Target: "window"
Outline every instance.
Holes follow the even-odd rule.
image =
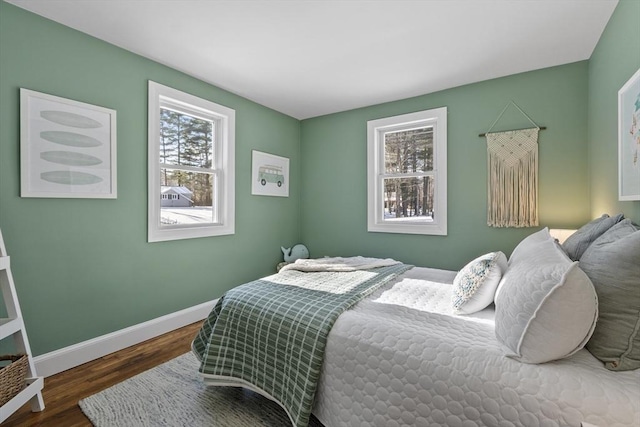
[[[373,232],[443,235],[447,233],[447,110],[443,107],[404,115],[368,121],[368,231]]]
[[[234,184],[235,144],[235,111],[231,109],[180,91],[149,81],[149,115],[148,168],[149,172],[148,195],[148,238],[150,242],[231,234],[235,232],[234,220],[235,188]]]

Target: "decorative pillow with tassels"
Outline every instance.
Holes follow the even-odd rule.
[[[507,267],[507,258],[502,251],[488,253],[473,260],[460,270],[454,279],[453,286],[452,302],[454,312],[458,314],[472,314],[485,308],[493,302],[496,289],[503,274]]]

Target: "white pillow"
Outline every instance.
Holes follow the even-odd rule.
[[[538,246],[548,241],[553,239],[550,235],[548,228],[545,227],[537,232],[531,234],[523,239],[515,248],[509,258],[509,264],[525,259],[538,252],[539,251]]]
[[[463,267],[457,274],[453,283],[453,290],[452,299],[453,309],[456,314],[472,314],[485,308],[493,302],[496,290],[503,273],[507,267],[507,258],[502,251],[488,253],[473,260]]]
[[[496,337],[508,350],[507,356],[526,363],[542,363],[567,357],[582,349],[592,334],[598,316],[596,292],[589,278],[578,266],[578,262],[572,262],[550,236],[548,240],[537,239],[534,246],[535,250],[527,251],[527,257],[521,251],[515,259],[510,259],[508,268],[502,280],[500,293],[496,295],[496,306],[495,327]]]
[[[526,237],[516,246],[508,260],[508,265],[511,265],[519,260],[524,260],[530,257],[532,254],[539,253],[539,249],[538,246],[551,239],[553,239],[550,234],[548,228],[545,227],[537,232],[531,234]],[[494,300],[497,300],[504,284],[504,270],[503,272],[503,276],[495,292]]]

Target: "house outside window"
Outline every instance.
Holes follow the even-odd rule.
[[[207,100],[149,81],[149,151],[148,238],[149,242],[233,234],[235,230],[234,222],[235,212],[234,194],[235,134],[235,111]]]
[[[442,235],[447,235],[447,107],[369,121],[368,128],[368,231],[373,232]]]

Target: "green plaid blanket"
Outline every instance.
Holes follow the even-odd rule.
[[[192,343],[192,349],[201,361],[200,373],[213,384],[244,386],[257,391],[278,402],[287,412],[296,427],[307,427],[319,378],[328,334],[333,324],[340,314],[388,281],[413,267],[408,265],[398,264],[386,267],[348,272],[320,272],[306,273],[290,270],[242,285],[227,292],[217,303]]]

